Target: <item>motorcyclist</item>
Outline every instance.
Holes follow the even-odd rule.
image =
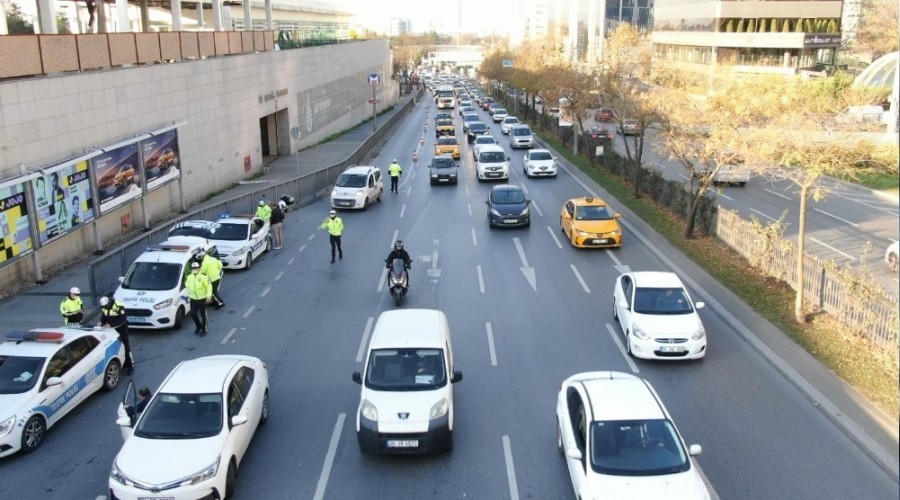
[[[387,268],[390,268],[393,260],[397,259],[401,259],[404,261],[405,267],[407,270],[411,268],[411,259],[408,253],[404,248],[404,244],[402,240],[397,240],[394,245],[392,250],[385,261]]]

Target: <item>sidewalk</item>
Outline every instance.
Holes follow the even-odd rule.
[[[51,326],[59,326],[62,322],[59,312],[59,304],[72,286],[79,287],[84,295],[90,292],[88,265],[94,256],[89,254],[85,259],[56,272],[49,271],[45,277],[49,280],[43,285],[32,285],[17,293],[0,298],[0,314],[7,332]],[[317,171],[338,163],[350,156],[373,132],[371,122],[367,121],[332,141],[314,146],[285,157],[278,157],[266,164],[263,175],[245,184],[238,182],[229,190],[206,201],[187,207],[191,211],[254,191],[262,184],[281,182]],[[404,94],[391,110],[378,116],[377,124],[379,129],[408,102],[412,99],[414,94]],[[91,301],[85,297],[85,304],[88,308]]]

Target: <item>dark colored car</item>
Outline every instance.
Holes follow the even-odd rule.
[[[474,143],[476,136],[481,135],[488,134],[489,130],[487,126],[484,122],[470,122],[467,127],[467,139],[468,143]]]
[[[613,110],[609,108],[602,108],[595,112],[594,117],[596,121],[605,122],[610,122],[614,120],[615,115]]]
[[[586,132],[588,136],[593,139],[608,140],[612,140],[612,134],[606,128],[602,127],[592,127]]]
[[[458,178],[458,174],[457,165],[451,155],[445,154],[434,156],[430,166],[430,185],[449,183],[457,184]]]
[[[521,187],[511,184],[493,186],[486,202],[488,208],[487,215],[490,227],[500,226],[519,227],[530,227],[530,216],[529,205],[532,201],[527,199]]]

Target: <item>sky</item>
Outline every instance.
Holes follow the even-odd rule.
[[[336,4],[350,12],[359,13],[359,23],[379,32],[388,33],[392,18],[410,19],[413,33],[429,31],[432,27],[440,33],[457,33],[458,20],[461,6],[462,32],[489,33],[493,28],[498,34],[505,31],[506,25],[503,20],[509,17],[508,11],[512,8],[512,0],[331,0],[327,3]]]

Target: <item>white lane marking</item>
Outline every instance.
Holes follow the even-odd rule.
[[[814,208],[814,210],[818,212],[831,217],[838,220],[850,225],[854,227],[859,227],[859,225],[837,216],[825,211],[818,208]]]
[[[616,266],[621,266],[621,263],[612,251],[608,249],[604,250],[611,259],[612,259]]]
[[[471,203],[467,203],[467,207],[469,216],[472,216],[472,210]]]
[[[570,264],[570,266],[574,273],[576,277],[582,286],[586,293],[590,294],[591,292],[589,288],[584,280],[578,271],[574,264]]]
[[[305,248],[306,246],[305,244],[303,245],[298,249],[298,253],[302,252]]]
[[[280,271],[278,275],[276,275],[275,279],[276,281],[282,279],[280,278],[284,275],[284,271]]]
[[[481,267],[482,266],[478,265],[476,266],[479,285],[480,291],[482,294],[485,293],[484,281],[483,279]]]
[[[837,196],[846,199],[850,201],[855,202],[873,209],[878,210],[892,216],[896,217],[900,216],[900,213],[887,209],[866,203],[850,197],[844,196],[838,193],[833,193]]]
[[[469,189],[468,185],[466,185],[464,186],[465,190],[465,193],[468,197],[469,191]]]
[[[336,422],[329,446],[322,472],[318,481],[316,490],[314,496],[314,500],[323,500],[325,491],[336,453],[346,415],[345,413],[340,413]]]
[[[614,329],[614,327],[608,323],[606,323],[606,327],[614,342],[615,342],[630,368],[632,372],[636,374],[639,373],[639,370],[629,354],[624,346],[620,337]]]
[[[520,185],[520,186],[525,194],[528,194],[529,192],[524,184]]]
[[[730,197],[724,194],[724,193],[720,191],[716,194],[721,197],[722,197],[731,201],[735,201]]]
[[[228,333],[221,341],[220,343],[224,345],[225,344],[229,341],[232,336],[237,332],[237,328],[232,328]]]
[[[524,250],[518,237],[514,237],[513,239],[516,249],[521,261],[523,267],[527,268],[530,267],[527,260],[525,255]]]
[[[363,357],[364,351],[368,341],[370,335],[374,317],[368,317],[367,321],[356,358],[356,362],[361,362]]]
[[[291,258],[288,262],[287,265],[292,265],[295,260],[295,258]]]
[[[477,246],[477,241],[476,232],[474,228],[471,229],[473,246]]]
[[[853,261],[857,260],[856,258],[844,252],[813,237],[809,237],[810,240],[815,242],[831,250],[840,254]]]
[[[548,231],[550,232],[551,236],[555,242],[558,247],[558,248],[562,248],[562,244],[561,243],[558,239],[554,230],[551,226],[547,226]]]
[[[267,287],[261,294],[260,297],[265,297],[271,289],[271,287]]]
[[[255,304],[254,306],[250,306],[250,308],[244,313],[243,317],[244,319],[248,318],[250,314],[252,314],[255,308]]]
[[[776,221],[777,220],[769,216],[764,213],[757,210],[753,208],[750,208],[750,210],[758,214],[763,216],[772,221]]]
[[[533,199],[531,204],[537,212],[539,216],[543,217],[544,214],[542,212],[537,204],[538,203],[534,200]]]
[[[380,276],[378,285],[376,289],[376,292],[380,294],[383,290],[384,285],[386,282],[388,270],[387,268],[383,268]]]
[[[497,366],[497,361],[491,323],[487,321],[486,326],[486,330],[488,342],[491,361],[492,366]]]
[[[681,173],[678,173],[679,176],[687,180],[691,180],[689,179],[691,178]]]
[[[770,189],[764,188],[764,190],[770,193],[785,199],[790,200],[792,199],[788,196]]]
[[[316,233],[312,233],[309,237],[308,240],[312,240],[316,235]],[[302,251],[302,246],[301,249]]]
[[[511,500],[519,500],[519,496],[516,479],[514,466],[509,437],[505,434],[502,439],[506,464],[506,470],[509,484]]]
[[[396,242],[399,238],[399,230],[395,230],[390,241],[389,242],[388,247],[391,248],[393,247],[395,241]]]
[[[95,498],[97,499],[94,500],[106,500],[107,497],[105,495],[101,495]]]
[[[399,217],[402,218],[404,215],[406,207],[406,204],[403,204]]]
[[[412,186],[411,185],[407,188],[406,193],[408,196],[411,195],[411,188]]]

